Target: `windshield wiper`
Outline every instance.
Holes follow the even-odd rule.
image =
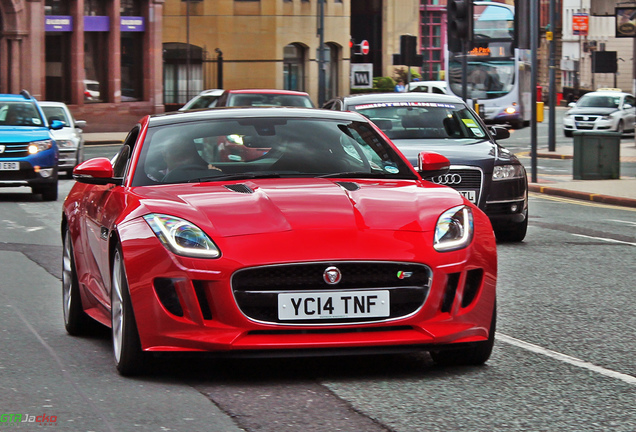
[[[382,172],[357,172],[343,172],[333,173],[322,175],[315,176],[318,178],[378,178],[386,178],[388,175]]]
[[[244,173],[239,173],[222,175],[216,176],[212,176],[190,180],[189,182],[198,182],[219,181],[242,180],[248,179],[269,178],[279,178],[282,176],[280,174],[271,172],[267,173],[261,173],[248,172]]]

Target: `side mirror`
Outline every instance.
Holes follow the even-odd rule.
[[[108,158],[100,157],[96,158],[90,159],[76,166],[73,171],[73,178],[77,181],[81,183],[101,185],[114,184],[121,184],[122,179],[113,177],[114,174],[112,164]]]
[[[50,125],[50,129],[55,130],[59,130],[63,128],[65,124],[65,123],[59,120],[53,120]]]
[[[626,102],[623,106],[623,109],[630,109],[634,107],[631,104],[627,103]]]
[[[576,104],[575,102],[570,102],[568,105],[568,107],[573,108],[577,105]]]
[[[504,127],[498,126],[490,126],[490,131],[495,139],[495,140],[506,139],[510,137],[510,133],[509,130]]]
[[[422,176],[427,178],[445,174],[450,170],[450,161],[444,156],[435,152],[425,152],[427,151],[418,153],[418,171]]]
[[[87,123],[85,120],[75,120],[75,127],[81,129],[85,128]]]

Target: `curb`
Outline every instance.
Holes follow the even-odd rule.
[[[544,194],[557,196],[594,202],[619,206],[636,208],[636,199],[611,196],[607,195],[574,191],[548,186],[544,186],[536,184],[528,184],[528,190],[532,192],[544,193]]]

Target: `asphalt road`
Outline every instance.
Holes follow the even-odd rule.
[[[520,244],[499,244],[498,334],[493,355],[485,367],[442,368],[433,365],[427,354],[338,358],[242,360],[169,359],[159,362],[147,376],[131,379],[119,377],[113,365],[108,331],[99,332],[93,337],[76,338],[66,335],[62,323],[59,215],[63,198],[73,182],[65,179],[60,184],[60,201],[44,202],[20,189],[0,189],[0,259],[3,267],[0,282],[0,320],[3,324],[0,343],[0,414],[19,413],[33,417],[34,423],[15,426],[15,430],[38,430],[37,415],[55,416],[55,430],[84,431],[331,431],[595,431],[636,431],[636,340],[636,308],[633,298],[636,233],[636,210],[534,195],[530,199],[531,216],[527,240]]]

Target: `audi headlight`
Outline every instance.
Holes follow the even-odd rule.
[[[524,171],[522,165],[502,165],[500,166],[495,166],[492,179],[495,181],[501,180],[505,180],[524,177]]]
[[[211,239],[197,226],[186,220],[172,216],[161,214],[150,214],[143,217],[166,248],[178,255],[199,258],[218,258],[220,255],[220,251]]]
[[[28,147],[28,150],[29,154],[35,154],[41,151],[43,151],[51,148],[53,144],[53,141],[49,139],[50,140],[35,141],[30,143]]]
[[[436,225],[434,239],[434,249],[440,252],[445,252],[466,248],[471,241],[473,236],[473,217],[472,210],[467,206],[462,205],[450,209],[444,212],[439,218]]]
[[[77,148],[77,143],[72,140],[57,140],[56,142],[60,148],[69,149],[73,149]]]

